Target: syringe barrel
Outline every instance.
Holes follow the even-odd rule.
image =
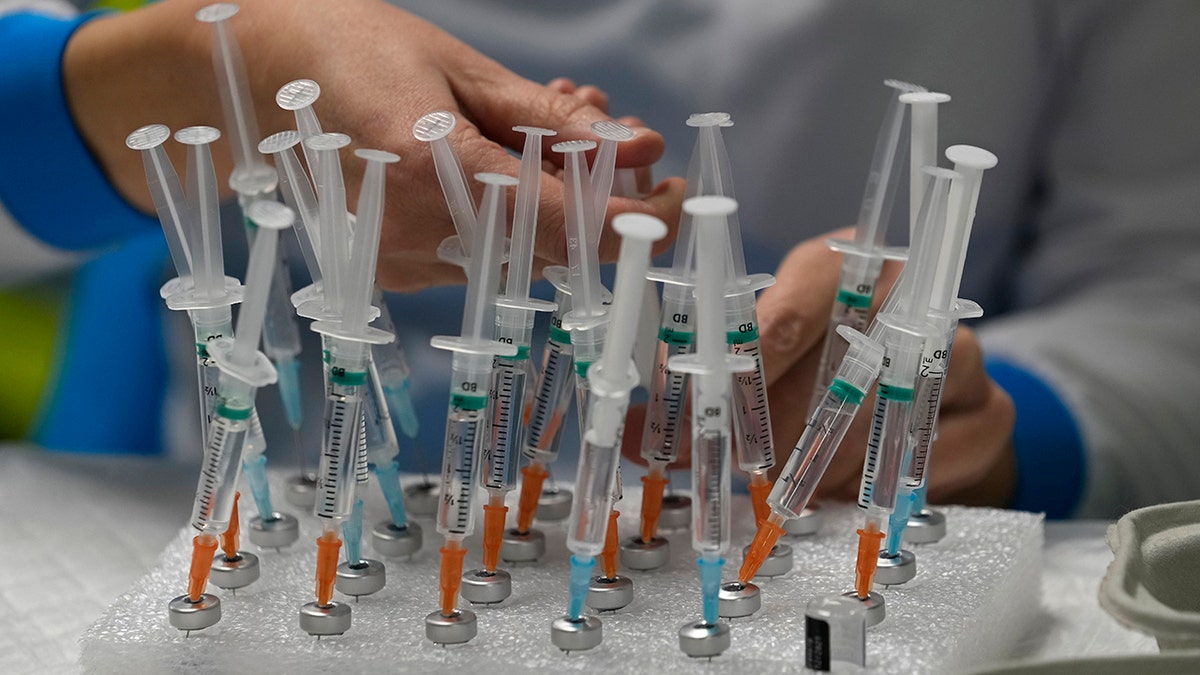
[[[325,428],[316,486],[317,498],[313,511],[317,517],[331,519],[349,517],[353,508],[355,486],[357,482],[360,423],[362,413],[363,387],[333,385],[331,393],[326,397]]]
[[[756,301],[754,292],[733,295],[726,298],[726,323],[727,339],[733,353],[751,357],[756,365],[752,371],[733,373],[733,407],[736,438],[735,445],[739,467],[744,471],[751,472],[765,471],[775,465],[772,429],[756,314]]]
[[[490,422],[483,452],[485,467],[481,474],[483,487],[492,490],[510,491],[515,488],[519,463],[518,453],[523,441],[523,413],[527,372],[527,356],[522,359],[496,358],[493,367],[493,403],[490,409]]]
[[[202,532],[217,534],[225,531],[229,524],[243,457],[243,450],[249,430],[249,421],[252,413],[255,388],[235,378],[223,373],[219,386],[219,394],[214,416],[206,436],[204,460],[198,485],[191,523],[194,528]]]
[[[791,518],[798,518],[809,502],[852,422],[865,395],[865,390],[837,377],[826,392],[817,408],[812,414],[801,436],[767,498],[771,510]]]
[[[301,351],[300,333],[296,317],[290,301],[292,290],[287,260],[281,247],[275,261],[263,327],[263,350],[272,361],[297,357]]]
[[[574,370],[577,375],[586,377],[587,369],[595,362],[599,360],[604,347],[608,327],[608,323],[600,323],[586,328],[571,330],[571,343],[573,347]]]
[[[438,532],[444,536],[464,537],[473,533],[476,510],[473,506],[474,490],[479,481],[479,474],[484,438],[492,358],[489,354],[469,353],[455,353],[453,357],[449,407],[447,413],[441,483],[442,498],[438,506],[436,526]]]
[[[548,464],[556,460],[565,416],[571,400],[573,377],[573,347],[570,333],[562,328],[562,317],[569,309],[569,296],[558,291],[555,298],[558,307],[552,315],[546,344],[543,353],[542,367],[538,377],[535,394],[526,433],[523,453],[528,459]]]
[[[832,381],[847,351],[848,343],[837,336],[837,327],[843,325],[851,327],[860,332],[866,332],[869,320],[870,307],[873,300],[883,259],[878,257],[847,254],[843,262],[839,286],[824,342],[810,409],[814,411],[822,399],[826,389]]]
[[[329,357],[326,373],[326,389],[325,429],[317,479],[317,498],[313,513],[320,518],[337,519],[349,517],[352,511],[360,469],[360,457],[363,441],[363,402],[366,394],[368,373],[366,345],[346,340],[326,339]]]
[[[858,505],[864,509],[874,508],[890,513],[894,510],[901,473],[905,464],[905,453],[912,410],[916,369],[923,341],[916,337],[891,333],[899,339],[888,340],[884,369],[880,379],[859,492]]]
[[[497,356],[493,361],[489,411],[490,422],[483,453],[485,466],[481,472],[482,486],[490,490],[510,491],[516,487],[519,453],[523,443],[525,393],[529,354],[535,312],[529,310],[497,307],[495,333],[497,341],[517,345],[518,353],[512,357]]]
[[[216,417],[209,426],[204,453],[204,460],[199,480],[191,518],[191,526],[201,533],[222,534],[229,526],[242,462],[241,451],[249,431],[248,418],[234,420],[227,417]]]
[[[192,323],[197,354],[197,373],[201,412],[201,432],[207,439],[208,429],[215,413],[220,376],[220,369],[209,355],[207,349],[210,342],[219,338],[232,336],[233,330],[231,309],[228,306],[188,311],[189,318]]]
[[[694,493],[692,503],[692,548],[700,554],[724,554],[730,546],[730,508],[731,480],[730,464],[731,448],[729,411],[726,397],[705,396],[699,382],[706,376],[693,376],[693,399],[697,402],[693,411],[692,466],[692,483]]]
[[[615,493],[620,459],[620,440],[623,431],[624,413],[628,405],[629,390],[599,388],[591,394],[592,411],[588,417],[596,420],[597,428],[590,428],[585,432],[578,464],[574,499],[568,524],[567,545],[572,552],[581,556],[598,556],[604,549],[609,514]]]
[[[368,364],[368,385],[365,403],[365,432],[364,437],[367,449],[367,455],[370,462],[377,465],[386,465],[392,463],[399,451],[399,445],[376,364],[372,358]],[[374,349],[371,353],[373,358]]]
[[[688,373],[670,370],[667,365],[670,358],[690,352],[694,342],[694,327],[691,320],[695,305],[690,296],[692,287],[673,284],[664,286],[660,326],[652,378],[648,384],[649,400],[646,409],[646,419],[642,437],[641,456],[649,462],[670,463],[678,457],[688,378]]]
[[[926,474],[932,445],[936,431],[940,402],[957,324],[957,320],[951,320],[947,331],[926,341],[914,395],[914,405],[909,433],[911,450],[909,463],[904,469],[904,485],[910,489],[924,488],[927,478]]]

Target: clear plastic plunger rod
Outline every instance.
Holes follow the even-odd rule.
[[[925,90],[921,87],[894,80],[885,80],[884,84],[889,87],[889,103],[880,128],[852,241],[830,240],[829,247],[844,254],[837,293],[821,355],[810,408],[815,410],[832,379],[845,351],[846,343],[835,336],[837,326],[846,325],[863,333],[868,326],[869,312],[884,257],[893,257],[884,242],[895,196],[901,177],[901,166],[908,149],[900,141],[906,106],[899,101],[899,94]]]

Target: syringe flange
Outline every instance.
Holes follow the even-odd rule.
[[[759,291],[774,285],[776,282],[775,276],[768,273],[756,273],[732,279],[726,284],[723,290],[726,297],[730,297],[742,295]]]
[[[372,530],[372,543],[376,552],[386,557],[393,558],[411,556],[421,549],[423,541],[423,535],[422,530],[418,524],[410,520],[404,527],[398,527],[390,519],[378,522]]]
[[[337,567],[336,574],[335,587],[339,592],[356,598],[378,592],[386,586],[386,568],[380,561],[363,558],[358,563],[343,562]]]
[[[543,277],[554,286],[556,290],[569,296],[571,295],[571,290],[568,279],[569,277],[569,271],[567,267],[556,265],[543,267]],[[613,297],[611,291],[601,286],[601,304],[610,304]]]
[[[501,308],[531,311],[551,312],[555,311],[558,307],[556,303],[535,298],[510,298],[501,296],[495,300],[495,305]]]
[[[434,336],[429,340],[432,347],[460,353],[482,355],[492,355],[506,357],[516,356],[518,349],[516,345],[493,340],[476,340],[455,336]]]
[[[179,290],[164,298],[168,308],[174,311],[188,311],[212,309],[231,306],[242,302],[244,295],[244,288],[237,280],[227,276],[221,293],[208,297],[201,297],[197,295],[194,287],[189,285],[183,286]],[[165,291],[166,286],[160,289],[160,296]]]
[[[258,580],[261,568],[258,557],[251,553],[239,550],[234,558],[229,558],[223,553],[215,556],[210,571],[210,578],[213,584],[222,589],[235,589],[245,587]]]
[[[168,617],[171,626],[179,630],[186,631],[200,630],[213,626],[221,620],[221,604],[219,598],[213,594],[203,593],[197,602],[192,602],[187,595],[176,597],[168,605]]]
[[[645,571],[658,569],[666,565],[670,558],[670,547],[669,542],[666,538],[658,536],[653,537],[649,542],[643,541],[640,535],[635,535],[622,542],[620,546],[620,558],[622,566],[632,570]]]
[[[511,596],[512,590],[511,574],[501,568],[491,572],[481,569],[474,569],[463,574],[460,593],[463,598],[475,605],[490,605],[499,604]]]
[[[619,574],[612,578],[597,576],[592,578],[585,600],[586,605],[598,611],[605,612],[615,612],[627,606],[632,602],[634,594],[634,588],[632,580]]]
[[[253,354],[253,363],[248,366],[232,363],[231,358],[235,343],[235,339],[223,337],[208,342],[207,351],[223,374],[227,374],[255,388],[260,388],[275,383],[277,379],[277,374],[274,367],[264,353],[256,350]]]
[[[192,289],[192,285],[189,281],[179,277],[174,277],[165,282],[159,289],[160,298],[165,300]],[[241,302],[244,290],[240,280],[230,276],[224,277],[226,295],[236,297],[235,302]],[[169,301],[167,308],[171,309]],[[184,306],[177,309],[184,310]],[[224,306],[223,303],[217,306]]]
[[[551,627],[551,640],[554,645],[564,652],[589,650],[597,646],[603,641],[602,622],[595,617],[589,616],[573,619],[567,616],[563,616],[553,621]]]
[[[545,535],[539,529],[533,528],[526,532],[519,532],[513,527],[504,532],[501,551],[501,559],[507,562],[520,563],[537,561],[544,556],[546,549]]]
[[[288,514],[273,512],[270,520],[265,520],[260,516],[255,516],[250,520],[247,530],[247,538],[258,547],[266,549],[270,548],[277,549],[289,546],[297,540],[299,535],[299,524],[296,518]],[[307,504],[310,508],[315,501],[315,482],[314,487],[310,493],[313,499]]]
[[[369,326],[363,327],[347,327],[340,321],[318,320],[311,325],[311,329],[319,334],[336,339],[373,344],[389,344],[396,339],[395,334]]]
[[[310,285],[293,294],[292,301],[298,316],[318,322],[340,322],[342,314],[328,311],[325,306],[323,287],[318,287]],[[370,305],[367,310],[366,318],[369,323],[380,316],[381,310],[376,306]],[[302,292],[305,296],[299,296]]]
[[[470,257],[465,252],[461,239],[458,235],[450,235],[441,241],[435,252],[438,259],[444,262],[466,269],[470,263]],[[505,238],[502,244],[502,249],[499,263],[503,264],[509,261],[511,256],[511,239]]]
[[[876,247],[869,245],[861,245],[851,240],[835,238],[827,238],[825,242],[826,246],[833,251],[845,254],[850,254],[868,258],[881,258],[887,260],[906,261],[908,257],[908,251],[907,247],[893,246]]]

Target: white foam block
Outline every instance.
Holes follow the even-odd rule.
[[[561,527],[547,526],[547,558],[538,565],[512,566],[513,596],[502,605],[477,609],[479,635],[468,644],[448,649],[434,646],[424,637],[424,617],[437,608],[440,537],[425,520],[425,548],[409,561],[387,561],[388,587],[353,604],[353,626],[346,635],[316,640],[298,628],[298,608],[315,598],[315,542],[321,526],[312,516],[303,516],[301,540],[281,553],[261,550],[262,579],[235,594],[209,586],[222,599],[223,617],[220,624],[187,637],[167,623],[167,602],[185,591],[192,533],[186,529],[168,546],[152,570],[121,596],[81,638],[81,664],[91,672],[456,672],[580,671],[597,672],[732,672],[794,670],[804,663],[804,608],[812,597],[851,590],[860,512],[851,505],[825,505],[825,524],[817,536],[793,541],[796,565],[788,576],[762,582],[763,606],[758,615],[732,623],[732,648],[712,662],[691,660],[678,649],[677,628],[699,619],[701,607],[697,572],[687,533],[671,534],[672,558],[668,567],[649,573],[621,571],[635,581],[635,602],[615,614],[602,616],[604,643],[590,652],[564,654],[550,644],[549,623],[567,610],[568,556]],[[1011,655],[1027,620],[1037,612],[1043,536],[1041,516],[1022,512],[946,507],[949,535],[937,544],[917,548],[918,576],[906,585],[886,590],[887,620],[868,631],[868,668],[889,673],[951,671]],[[741,549],[753,535],[748,497],[738,495],[734,505],[734,546],[726,563],[725,579],[735,578]],[[622,503],[621,537],[635,532],[640,490],[629,485]],[[365,531],[386,513],[376,487],[370,486]],[[467,569],[480,566],[479,534],[468,540]]]

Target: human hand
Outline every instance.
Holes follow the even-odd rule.
[[[776,463],[772,479],[778,474],[807,424],[812,390],[840,274],[841,255],[828,249],[824,236],[808,240],[793,248],[776,273],[776,284],[763,292],[756,306],[775,445]],[[934,456],[929,478],[929,494],[932,500],[969,504],[1004,505],[1010,500],[1015,479],[1015,465],[1011,445],[1014,411],[1009,396],[985,375],[979,342],[970,328],[958,327],[941,401],[938,437],[931,452]],[[817,496],[853,501],[858,491],[875,394],[866,399],[819,485]],[[639,464],[644,405],[631,409],[622,446],[625,456]],[[887,262],[882,270],[871,313],[876,312],[899,275],[900,264]],[[676,469],[690,464],[688,431],[684,432]],[[836,238],[852,238],[852,228],[829,233]]]
[[[839,277],[842,257],[824,245],[825,237],[817,237],[794,247],[777,272],[777,284],[763,292],[758,304],[758,316],[776,449],[776,469],[781,467],[807,424],[808,408]],[[1010,500],[1015,480],[1015,463],[1011,443],[1015,412],[1010,398],[985,374],[980,346],[973,330],[959,325],[942,394],[937,438],[933,446],[928,485],[930,500],[969,504],[1004,506]],[[858,492],[875,394],[868,396],[819,485],[817,496],[852,501]],[[901,265],[887,262],[883,269],[872,307],[873,316],[898,277]],[[852,228],[832,233],[831,237],[853,238]]]
[[[437,179],[428,145],[411,137],[411,126],[421,115],[441,108],[458,113],[460,120],[449,140],[455,146],[468,176],[484,171],[517,175],[520,162],[503,148],[519,149],[525,138],[510,128],[518,123],[555,129],[560,135],[545,140],[544,157],[553,163],[561,160],[548,146],[563,139],[591,138],[590,123],[606,118],[595,91],[566,92],[522,79],[427,22],[377,0],[346,0],[342,2],[245,0],[230,25],[244,53],[261,136],[295,126],[291,114],[276,107],[273,96],[280,86],[294,79],[311,78],[322,86],[322,96],[314,106],[326,130],[346,133],[353,138],[343,157],[364,146],[400,153],[403,161],[388,168],[388,191],[377,279],[386,289],[407,290],[462,281],[462,270],[435,259],[436,246],[454,231]],[[153,211],[138,155],[122,145],[129,130],[156,121],[175,129],[197,124],[224,127],[212,64],[210,28],[192,18],[209,0],[168,0],[131,13],[98,19],[82,26],[70,40],[63,61],[64,89],[79,130],[118,191],[137,207]],[[542,175],[535,268],[566,261],[561,181],[550,172]],[[607,217],[630,211],[650,213],[675,226],[683,193],[683,181],[669,178],[643,200],[612,198]],[[635,138],[618,146],[618,167],[645,167],[662,154],[663,142],[658,133],[638,126]],[[350,160],[345,171],[349,204],[355,201],[363,172]],[[227,142],[213,147],[218,175],[228,175],[233,166]],[[619,244],[617,236],[601,238],[601,260],[614,260]],[[182,148],[170,147],[178,166],[182,164]],[[482,187],[469,180],[477,200]]]

